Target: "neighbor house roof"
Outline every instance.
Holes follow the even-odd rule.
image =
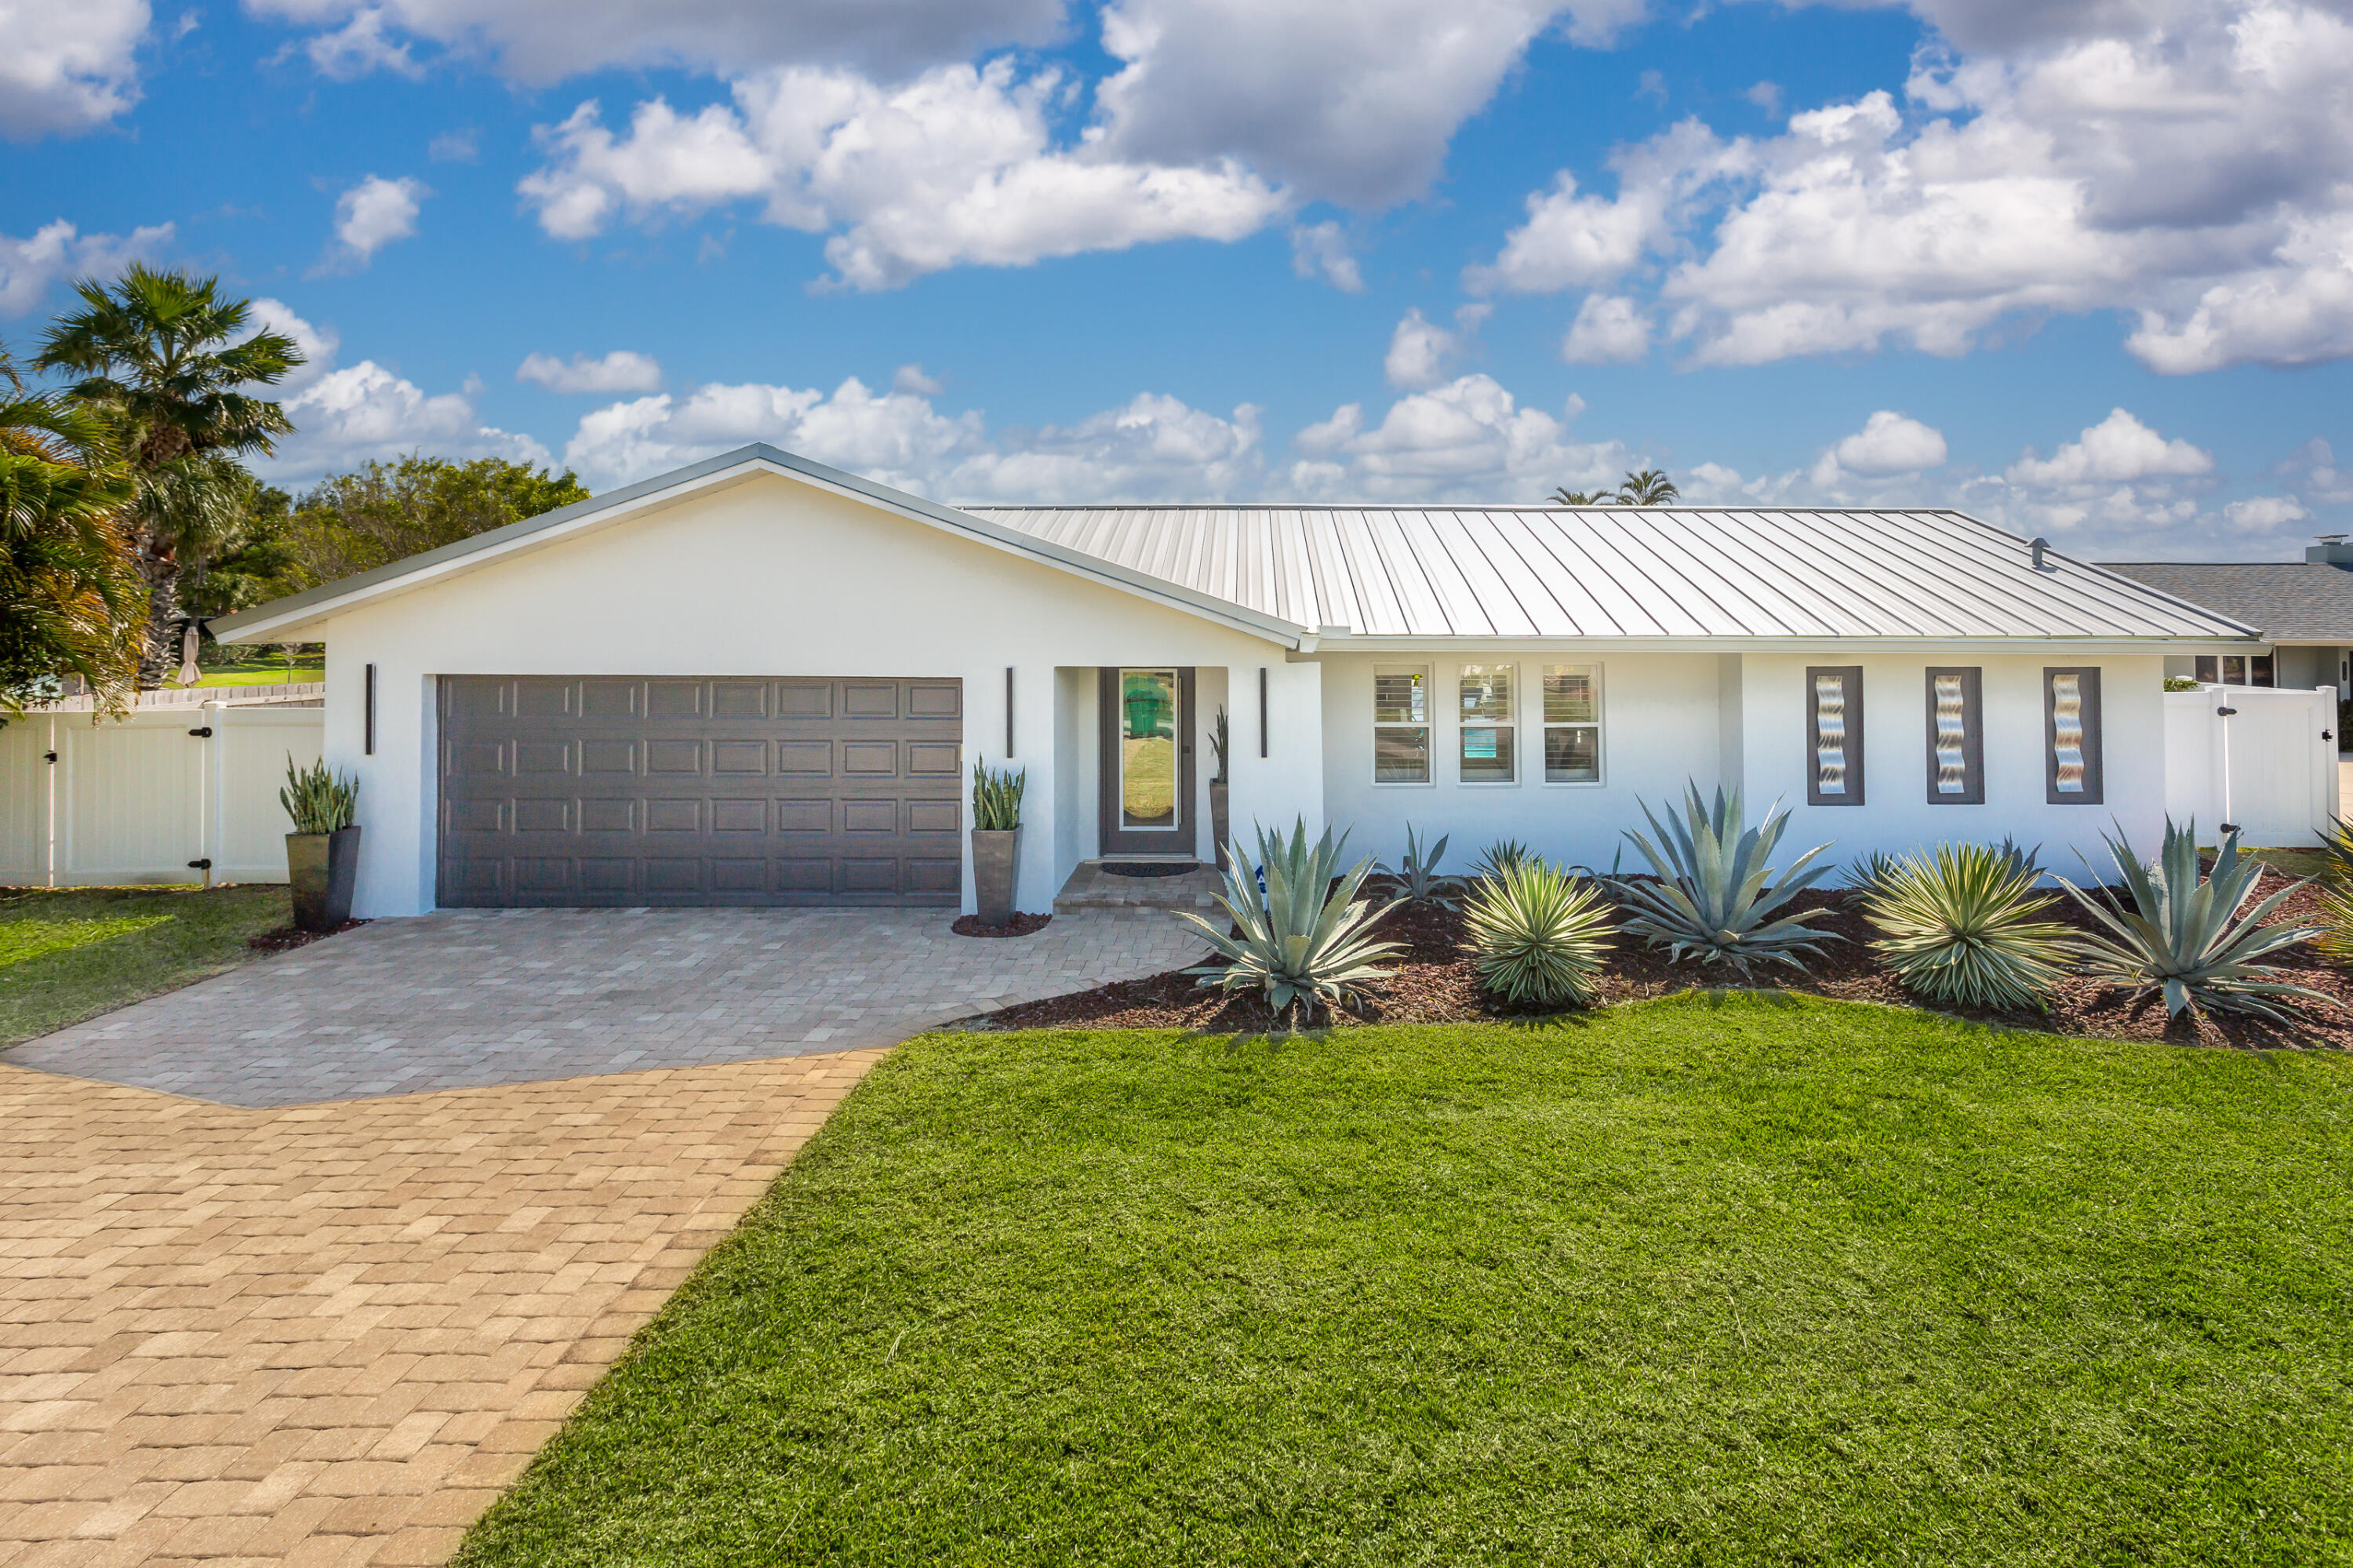
[[[860,500],[950,534],[1285,644],[1313,650],[1324,640],[1598,639],[1799,642],[1826,640],[2253,641],[2254,629],[2136,580],[2049,552],[2038,569],[2026,541],[1955,512],[1734,508],[1377,505],[949,507],[762,444],[744,447],[629,486],[212,622],[224,641],[285,641],[340,612],[642,515],[766,472]]]
[[[2208,607],[2261,630],[2267,640],[2276,642],[2353,645],[2353,571],[2320,561],[2244,563],[2111,563],[2108,569]]]
[[[1300,625],[1363,639],[1559,638],[1650,639],[2250,639],[2253,629],[2138,581],[2048,551],[2037,570],[2029,543],[1957,512],[1696,507],[1324,505],[1228,506],[967,507],[970,512],[1040,539]]]

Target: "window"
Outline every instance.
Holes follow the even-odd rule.
[[[2043,671],[2046,720],[2046,800],[2054,804],[2100,804],[2104,802],[2099,668],[2047,668]]]
[[[1862,670],[1860,666],[1840,667],[1809,667],[1806,673],[1808,702],[1810,758],[1808,800],[1811,805],[1864,805]]]
[[[1546,665],[1543,673],[1543,732],[1545,782],[1590,784],[1600,782],[1600,732],[1597,665]]]
[[[2274,658],[2270,655],[2207,655],[2196,657],[2196,678],[2202,683],[2243,686],[2268,687],[2274,685]]]
[[[1430,781],[1428,669],[1423,666],[1376,666],[1374,673],[1374,778],[1376,783],[1427,783]]]
[[[1460,780],[1466,784],[1508,784],[1515,781],[1514,730],[1513,710],[1514,665],[1463,665],[1460,677]]]
[[[1929,803],[1983,804],[1981,673],[1978,668],[1930,668],[1926,673],[1928,713],[1927,739],[1927,800]]]

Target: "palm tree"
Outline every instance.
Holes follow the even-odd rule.
[[[1574,492],[1564,487],[1556,489],[1551,499],[1553,503],[1567,506],[1605,505],[1629,505],[1642,506],[1664,504],[1679,499],[1679,491],[1664,471],[1648,468],[1640,473],[1629,472],[1614,493],[1607,491]]]
[[[1579,506],[1611,503],[1613,498],[1608,492],[1575,492],[1563,487],[1556,490],[1552,498],[1555,503],[1567,506]]]
[[[45,339],[37,366],[81,376],[69,395],[104,415],[139,491],[128,514],[149,596],[138,678],[142,686],[160,683],[170,662],[180,618],[176,588],[184,565],[219,547],[227,492],[242,494],[237,456],[273,451],[275,439],[293,429],[280,405],[242,389],[273,385],[304,360],[290,337],[268,330],[243,336],[250,317],[249,302],[221,298],[216,281],[132,264],[110,289],[92,279],[76,284],[86,308],[58,319]]]
[[[126,467],[118,461],[106,423],[62,397],[27,393],[11,357],[0,347],[0,719],[53,691],[58,675],[79,675],[111,708],[121,706],[136,675],[146,588],[122,514],[136,488]]]

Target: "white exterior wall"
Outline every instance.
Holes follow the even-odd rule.
[[[1793,815],[1784,843],[1794,852],[1831,842],[1827,859],[1843,863],[1871,852],[1904,853],[1942,842],[1999,842],[2007,835],[2030,847],[2041,843],[2043,864],[2069,874],[2078,850],[2097,867],[2108,864],[2101,834],[2120,825],[2136,846],[2154,846],[2163,836],[2166,757],[2162,656],[1991,655],[1973,653],[1864,655],[1861,654],[1742,654],[1744,793],[1752,821],[1778,796]],[[2056,805],[2046,802],[2042,671],[2055,666],[2097,666],[2101,671],[2104,803]],[[1858,665],[1863,669],[1864,804],[1857,808],[1806,804],[1810,762],[1806,671],[1811,665]],[[1974,666],[1983,671],[1985,802],[1974,805],[1928,803],[1926,668]]]
[[[1092,769],[1093,709],[1070,710],[1070,698],[1093,695],[1089,666],[1122,663],[1231,667],[1238,673],[1272,665],[1278,717],[1313,736],[1315,672],[1285,670],[1278,644],[788,479],[765,474],[336,616],[315,633],[329,648],[326,756],[361,778],[360,817],[367,833],[353,909],[365,916],[413,914],[433,907],[438,785],[432,701],[439,674],[627,674],[959,678],[965,686],[965,757],[1003,761],[1005,668],[1016,669],[1014,764],[1029,769],[1018,902],[1025,909],[1046,909],[1077,860],[1093,853],[1092,832],[1071,817],[1092,818],[1093,780],[1069,768]],[[1236,746],[1234,813],[1320,810],[1310,742],[1281,745],[1267,761]],[[377,753],[363,756],[363,683],[365,664],[378,669]]]
[[[1546,857],[1607,870],[1620,850],[1622,829],[1642,822],[1637,798],[1656,803],[1679,796],[1688,778],[1711,791],[1720,778],[1725,738],[1720,695],[1727,662],[1714,653],[1621,653],[1600,656],[1500,649],[1493,652],[1395,655],[1348,654],[1323,657],[1324,807],[1332,826],[1352,830],[1349,853],[1396,863],[1409,822],[1425,838],[1451,835],[1446,869],[1462,871],[1495,839],[1517,838]],[[1544,664],[1573,662],[1600,665],[1602,782],[1595,786],[1543,783],[1540,682]],[[1374,667],[1419,663],[1432,667],[1432,781],[1427,784],[1373,783],[1372,701]],[[1458,680],[1462,664],[1516,663],[1517,782],[1466,785],[1459,780]]]

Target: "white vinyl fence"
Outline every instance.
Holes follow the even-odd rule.
[[[2195,816],[2201,842],[2216,842],[2223,823],[2237,823],[2247,846],[2293,847],[2314,844],[2325,838],[2340,810],[2337,689],[2331,686],[2312,690],[2211,685],[2165,695],[2167,814],[2179,822]]]
[[[18,717],[0,730],[0,885],[97,885],[178,882],[286,882],[284,835],[291,828],[277,798],[290,755],[296,767],[309,767],[322,756],[324,715],[321,706],[205,705],[142,707],[123,720],[94,719],[89,712],[38,712]]]

